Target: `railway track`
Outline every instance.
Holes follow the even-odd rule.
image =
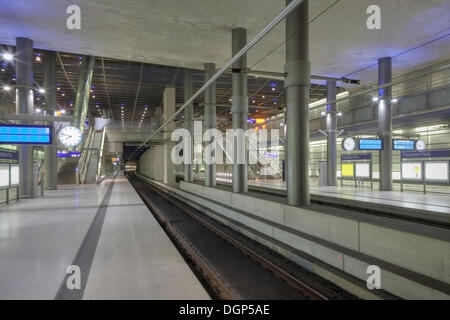
[[[355,299],[355,297],[323,279],[319,279],[308,271],[303,270],[308,283],[300,279],[280,266],[280,257],[262,252],[260,247],[256,247],[228,227],[176,199],[164,191],[137,178],[133,174],[128,174],[129,180],[143,200],[147,205],[210,293],[213,298],[227,300],[247,299],[252,300],[278,299],[287,300],[328,300],[330,295],[334,299]],[[311,286],[311,281],[318,280],[317,285]]]

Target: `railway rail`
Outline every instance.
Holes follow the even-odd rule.
[[[138,193],[183,255],[213,298],[228,300],[246,299],[253,300],[278,299],[287,300],[318,300],[339,299],[357,299],[357,298],[328,281],[298,266],[293,273],[291,267],[288,271],[283,267],[286,263],[286,259],[278,255],[267,248],[256,245],[249,239],[219,222],[176,199],[165,191],[138,178],[131,173],[126,175]]]

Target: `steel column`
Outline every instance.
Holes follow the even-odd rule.
[[[84,133],[84,126],[89,106],[89,102],[91,85],[95,61],[95,57],[91,56],[84,56],[82,62],[81,68],[74,107],[72,125],[79,128]]]
[[[388,86],[379,90],[378,113],[379,134],[383,142],[384,147],[379,153],[379,165],[380,187],[380,191],[392,191],[392,111],[391,107],[392,91],[392,87]],[[378,73],[379,85],[390,83],[392,79],[392,57],[385,57],[380,59],[379,60]]]
[[[336,103],[332,103],[327,106],[327,116],[326,120],[327,134],[328,134],[327,139],[327,186],[336,186],[337,183],[336,178],[336,140],[337,136],[336,132],[337,124],[337,112]],[[330,79],[327,83],[327,101],[332,101],[336,100],[336,81]]]
[[[184,127],[190,134],[190,140],[189,142],[191,146],[191,158],[190,156],[191,163],[185,164],[184,167],[184,179],[186,182],[190,182],[194,181],[193,176],[193,165],[192,163],[193,157],[193,105],[191,102],[184,110]],[[184,100],[185,102],[189,100],[193,93],[192,75],[192,71],[188,69],[184,69]]]
[[[247,83],[247,75],[245,71],[247,67],[247,54],[245,54],[232,65],[232,105],[231,109],[232,115],[232,127],[234,130],[239,129],[246,131],[247,127],[248,102]],[[237,152],[238,148],[238,137],[233,137],[233,180],[233,192],[239,193],[248,192],[247,178],[247,163],[239,165]],[[236,55],[247,43],[247,33],[246,29],[240,28],[234,28],[232,31],[232,56]],[[245,140],[240,143],[244,143],[245,147],[245,154],[247,154],[247,147]]]
[[[205,100],[204,129],[206,130],[216,128],[216,85],[214,81],[205,91]],[[216,185],[216,164],[205,164],[205,185],[210,187]],[[215,64],[211,63],[206,63],[204,66],[204,72],[205,82],[207,82],[216,72]]]
[[[46,108],[47,114],[52,115],[56,109],[57,104],[56,97],[57,72],[56,53],[54,52],[46,52],[45,57],[45,79],[44,84],[45,92]],[[57,143],[55,131],[53,133],[53,145],[44,147],[44,158],[45,176],[44,180],[45,189],[49,190],[53,190],[57,188],[57,152],[56,147]]]
[[[33,41],[26,38],[16,38],[16,52],[15,56],[16,70],[16,82],[17,86],[16,91],[16,114],[33,114],[34,108],[34,94],[31,88],[34,86],[33,82]],[[33,169],[33,147],[28,145],[18,145],[19,155],[19,182],[20,198],[30,198],[34,196],[33,191],[34,182]],[[23,124],[27,123],[27,121],[21,121]]]
[[[309,32],[308,28],[309,14],[309,0],[305,0],[291,13],[286,18],[286,59],[285,70],[286,74],[285,85],[287,95],[286,99],[287,137],[287,196],[288,204],[293,205],[306,205],[310,203],[309,160],[309,112],[308,108],[309,98],[310,76],[309,47]],[[292,0],[286,0],[286,5],[290,4]]]

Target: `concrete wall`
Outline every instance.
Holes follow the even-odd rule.
[[[163,180],[164,176],[163,168],[164,160],[163,145],[159,146],[152,146],[144,153],[141,156],[138,163],[138,167],[137,171],[143,175],[152,179],[159,180]]]
[[[201,185],[182,181],[178,190],[158,183],[159,187],[168,188],[182,200],[188,201],[202,211],[213,216],[220,221],[275,250],[292,260],[348,289],[352,284],[335,275],[339,272],[351,275],[365,282],[368,276],[366,270],[368,265],[378,265],[381,269],[382,288],[388,292],[407,299],[450,299],[450,247],[449,236],[427,236],[427,226],[423,226],[423,232],[408,230],[409,221],[393,227],[386,223],[385,218],[367,219],[355,215],[346,217],[333,213],[320,212],[267,200],[234,193],[216,188],[208,188]],[[373,293],[361,287],[353,288],[361,297],[374,298]],[[329,272],[329,266],[337,272]],[[316,259],[317,263],[310,262]]]

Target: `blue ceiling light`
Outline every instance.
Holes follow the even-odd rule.
[[[275,88],[277,85],[278,84],[273,82],[269,84],[271,85],[270,86],[273,88]]]

